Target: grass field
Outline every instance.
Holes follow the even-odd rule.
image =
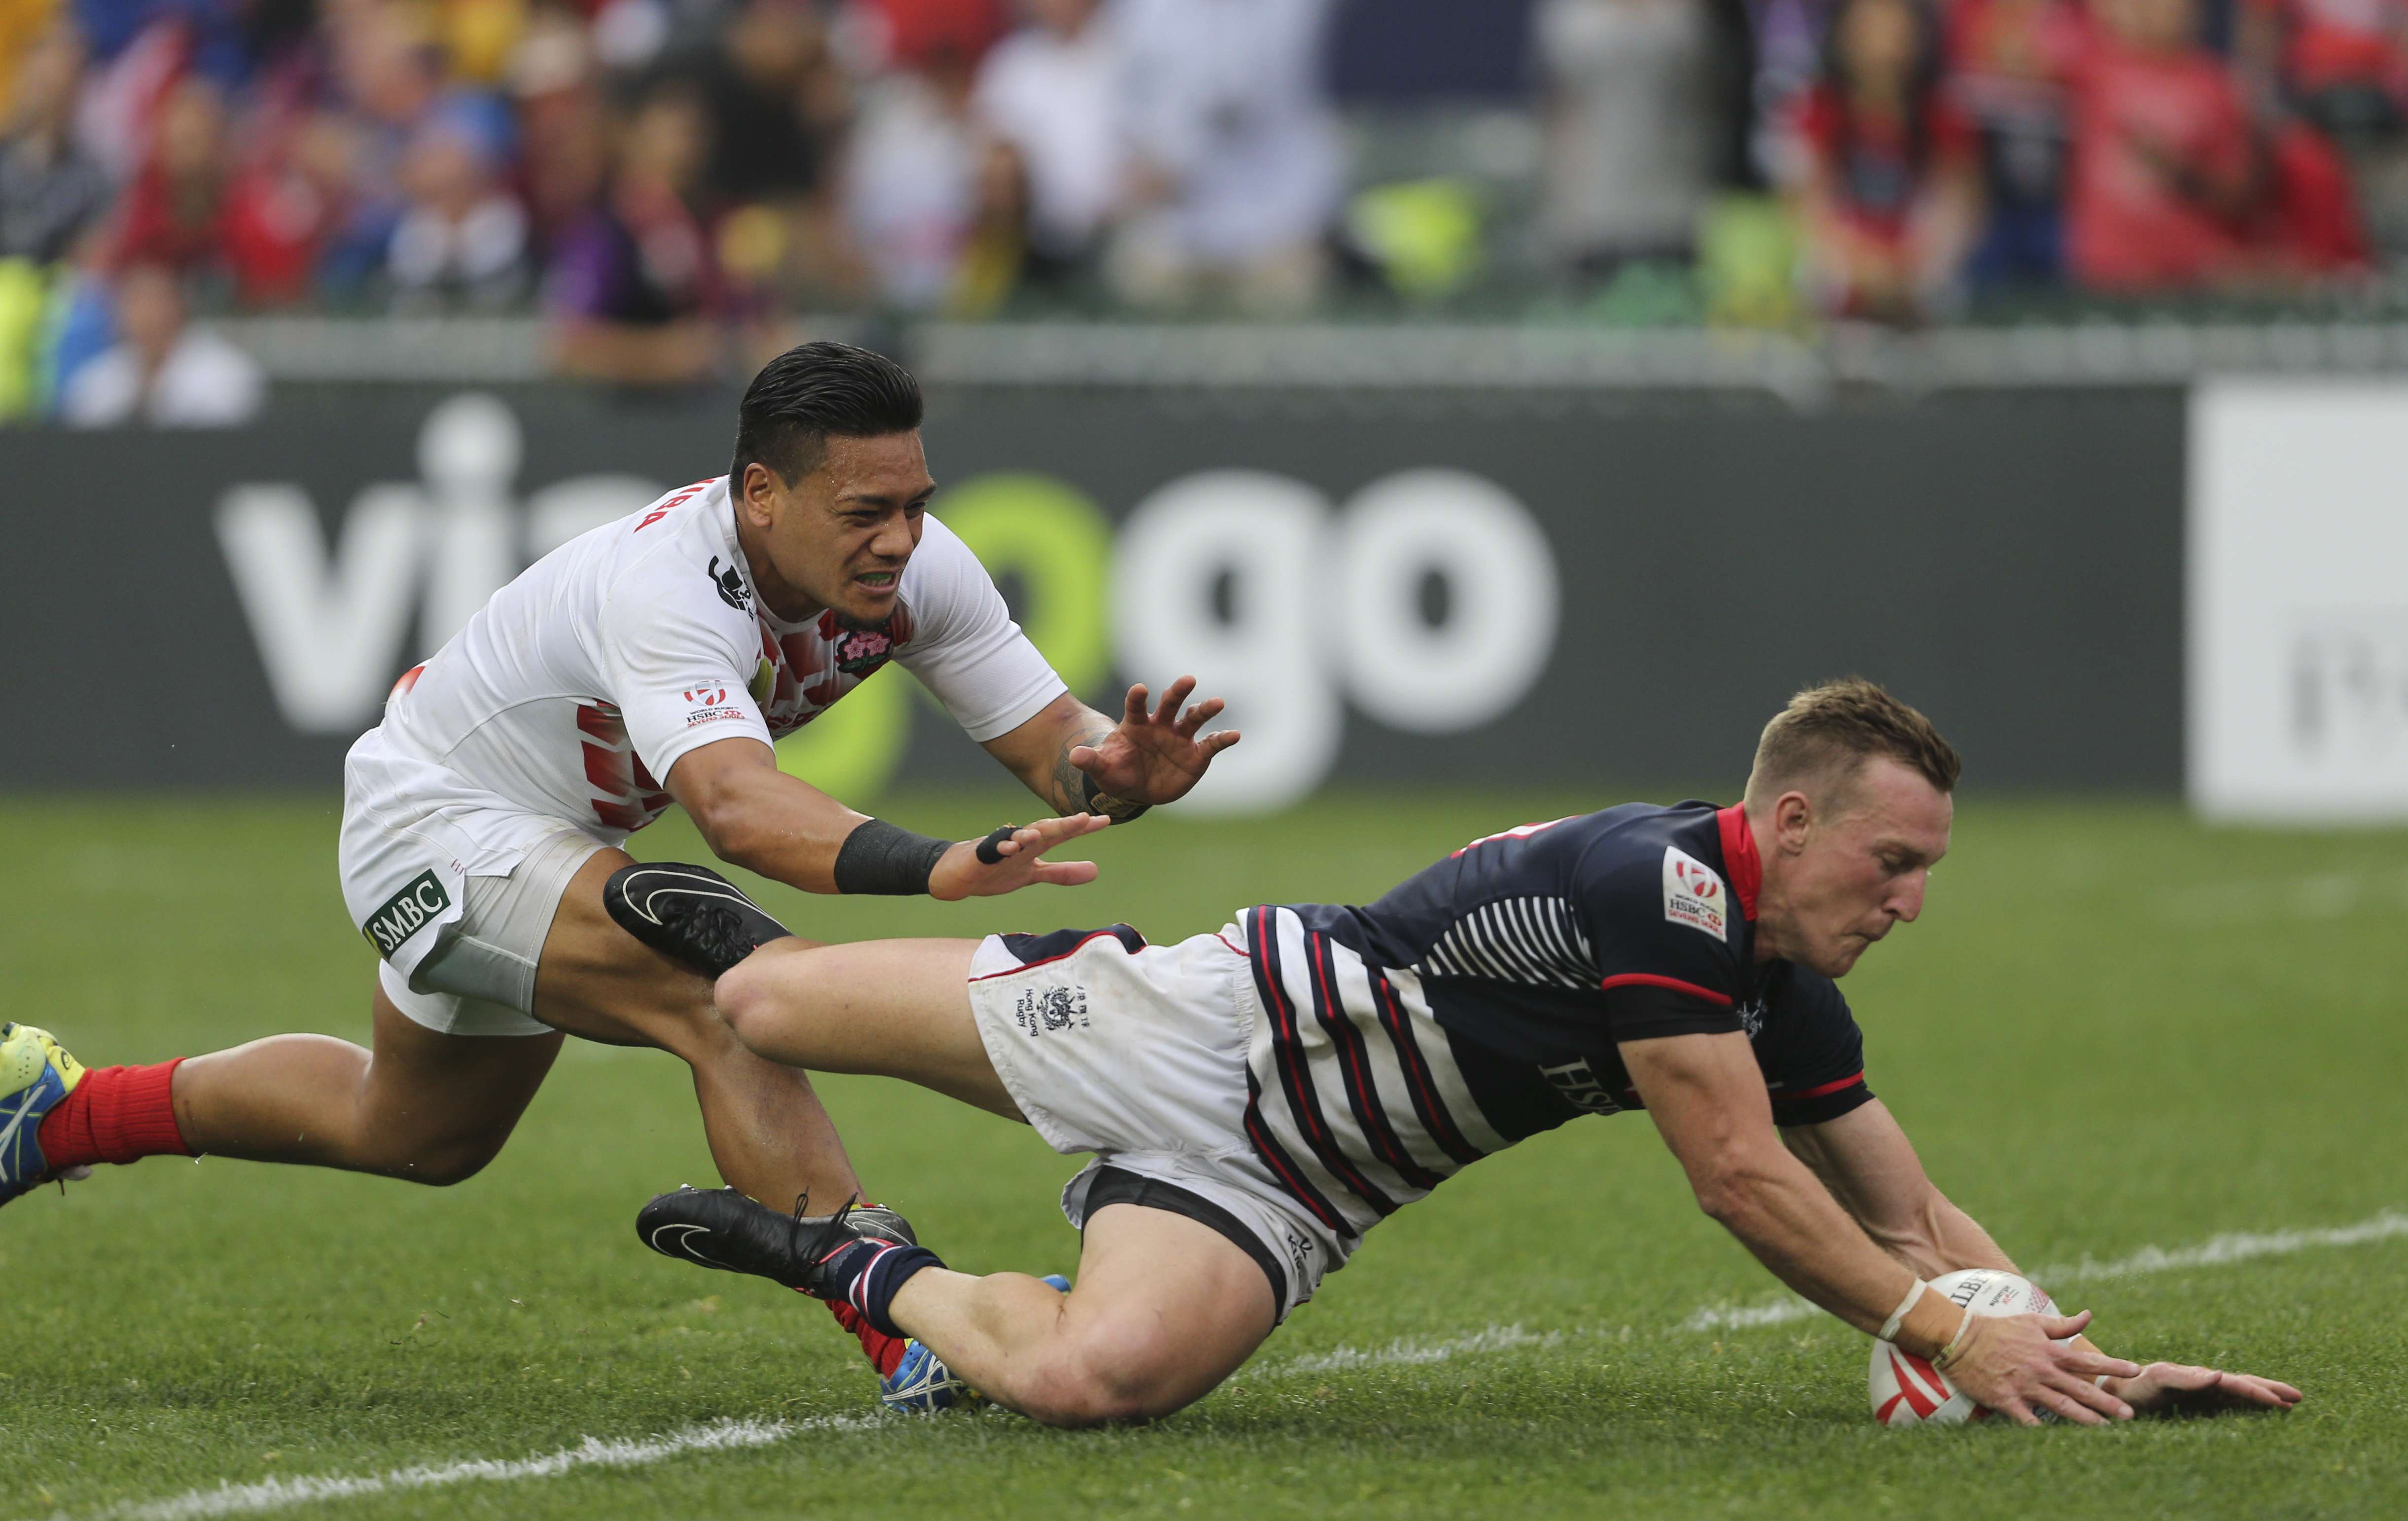
[[[2408,1327],[2397,1307],[2408,1262],[2408,835],[2291,836],[2203,831],[2169,806],[1969,803],[1924,920],[1876,950],[1846,985],[1867,1031],[1871,1080],[1917,1139],[1932,1173],[2028,1266],[2075,1264],[2049,1285],[2097,1313],[2111,1350],[2238,1365],[2300,1384],[2310,1400],[2288,1417],[2151,1422],[2121,1429],[1883,1431],[1866,1414],[1863,1338],[1827,1319],[1699,1322],[1699,1308],[1777,1304],[1774,1284],[1696,1209],[1643,1117],[1583,1121],[1493,1161],[1389,1224],[1222,1392],[1153,1428],[1065,1435],[995,1412],[917,1420],[874,1417],[869,1374],[820,1310],[764,1283],[697,1273],[643,1253],[629,1228],[638,1204],[664,1185],[714,1182],[681,1069],[667,1057],[573,1043],[501,1160],[452,1191],[244,1163],[155,1160],[18,1201],[0,1219],[11,1353],[0,1365],[0,1517],[250,1514],[566,1516],[2408,1516]],[[291,1028],[362,1034],[371,958],[334,892],[332,801],[18,800],[0,801],[0,1013],[50,1025],[88,1062],[153,1060]],[[771,897],[800,928],[832,939],[1133,921],[1157,940],[1211,928],[1248,902],[1362,898],[1467,838],[1586,800],[1340,796],[1289,819],[1209,826],[1159,818],[1096,842],[1105,881],[1086,889],[963,906]],[[1053,1198],[1072,1168],[1017,1126],[884,1083],[836,1080],[824,1088],[867,1180],[960,1268],[1068,1269],[1076,1244]],[[921,827],[975,834],[1012,804],[999,796],[891,798],[882,811]],[[693,835],[674,819],[640,839],[647,855],[695,857]],[[2192,1251],[2222,1233],[2318,1232]]]

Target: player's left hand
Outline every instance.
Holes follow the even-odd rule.
[[[993,861],[982,859],[982,840],[962,840],[951,846],[939,857],[930,874],[928,896],[941,901],[956,901],[967,897],[1000,896],[1031,885],[1080,885],[1096,880],[1099,868],[1094,862],[1051,862],[1042,858],[1046,851],[1108,826],[1110,821],[1101,815],[1081,814],[1042,820],[1018,828],[992,845]]]
[[[2139,1413],[2264,1409],[2289,1410],[2303,1398],[2301,1392],[2289,1385],[2253,1375],[2229,1372],[2207,1367],[2157,1362],[2145,1365],[2137,1377],[2108,1380],[2107,1389],[2121,1398]]]
[[[1148,711],[1149,690],[1142,682],[1128,689],[1124,720],[1098,744],[1072,747],[1068,757],[1106,796],[1141,805],[1165,804],[1184,796],[1199,781],[1214,756],[1240,740],[1235,729],[1199,736],[1199,729],[1225,710],[1224,700],[1211,697],[1182,712],[1182,707],[1197,684],[1193,677],[1182,676],[1164,690],[1158,708]]]

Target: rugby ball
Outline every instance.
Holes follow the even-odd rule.
[[[1869,1374],[1870,1403],[1875,1419],[1891,1428],[1962,1424],[1988,1419],[1994,1413],[1975,1402],[1927,1359],[1908,1353],[1887,1341],[1873,1342]],[[1933,1288],[1977,1315],[1994,1316],[2057,1313],[2049,1296],[2022,1277],[2002,1270],[1974,1269],[1956,1271],[1930,1281]]]

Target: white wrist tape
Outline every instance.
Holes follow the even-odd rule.
[[[1956,1331],[1947,1343],[1930,1357],[1930,1364],[1936,1370],[1943,1372],[1957,1360],[1978,1318],[1971,1308],[1967,1306]]]
[[[1885,1342],[1894,1342],[1904,1318],[1919,1300],[1923,1293],[1929,1285],[1918,1277],[1910,1287],[1905,1296],[1883,1325],[1877,1334],[1877,1339]]]

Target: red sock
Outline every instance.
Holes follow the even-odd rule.
[[[45,1163],[52,1171],[99,1163],[128,1163],[154,1155],[190,1155],[175,1118],[170,1097],[173,1071],[182,1058],[142,1067],[113,1067],[89,1069],[72,1092],[42,1119],[37,1139]]]
[[[889,1336],[878,1330],[849,1304],[841,1301],[824,1301],[838,1325],[858,1339],[866,1355],[882,1378],[891,1375],[906,1351],[907,1339]]]
[[[907,1339],[890,1336],[871,1326],[864,1316],[850,1304],[841,1300],[824,1301],[839,1327],[858,1340],[868,1360],[882,1378],[892,1375],[906,1351]],[[868,1207],[867,1200],[856,1200],[863,1207]]]

